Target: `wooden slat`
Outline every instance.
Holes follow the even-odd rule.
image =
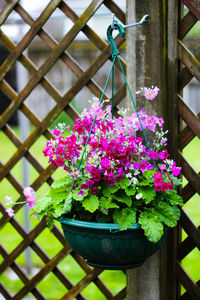
[[[113,300],[121,300],[126,298],[126,288],[125,288],[121,290],[118,294],[113,297]]]
[[[62,96],[61,95],[57,90],[56,88],[52,86],[52,85],[47,78],[42,78],[40,82],[40,83],[50,96],[57,102],[59,102]],[[32,76],[36,75],[38,72],[38,68],[33,64],[29,58],[22,54],[18,60],[22,63]],[[13,90],[11,88],[6,81],[2,81],[1,83],[0,81],[0,86],[6,95],[11,99],[16,101],[18,94]],[[5,47],[11,52],[15,50],[15,45],[1,30],[0,33],[0,38]],[[78,116],[74,109],[69,105],[65,108],[66,113],[73,119],[77,118]],[[38,122],[34,119],[33,115],[29,109],[29,113],[28,116],[29,118],[33,123],[35,126],[35,121],[38,127]],[[35,23],[32,20],[31,24]],[[55,47],[54,45],[53,50]],[[57,45],[56,42],[55,45]]]
[[[185,36],[191,29],[196,23],[198,20],[196,16],[190,11],[184,16],[184,17],[181,21],[179,27],[179,39],[182,40]]]
[[[43,267],[41,269],[35,276],[33,276],[31,280],[11,299],[19,300],[17,299],[23,299],[24,296],[28,294],[28,292],[34,288],[49,272],[53,270],[56,266],[66,255],[66,250],[67,249],[63,248],[54,256],[52,260],[51,260]]]
[[[192,251],[196,246],[195,242],[193,240],[189,235],[185,240],[180,243],[178,250],[178,260],[180,261]],[[200,233],[200,225],[198,228],[198,229]]]
[[[34,129],[31,134],[18,149],[18,150],[11,158],[6,164],[4,169],[0,171],[0,179],[4,177],[9,171],[26,152],[37,139],[55,119],[59,115],[63,109],[74,97],[82,88],[88,81],[99,69],[103,65],[107,58],[110,54],[110,47],[107,47],[93,62],[90,66],[84,73],[73,85],[69,91],[65,94],[60,102],[50,111],[46,117],[41,123],[41,125]],[[116,40],[116,44],[118,45],[124,41],[120,36]],[[6,117],[0,121],[3,125],[7,118],[9,118],[9,114],[5,114]],[[20,105],[17,99],[10,110],[12,111],[14,106],[16,106]],[[18,100],[21,101],[21,97],[19,97]]]
[[[80,281],[64,296],[60,299],[63,300],[65,300],[74,299],[78,293],[79,293],[91,282],[100,274],[101,274],[103,270],[99,269],[95,269],[93,270],[92,270]]]
[[[200,19],[200,2],[197,0],[181,0],[195,16],[199,19]]]
[[[24,274],[20,266],[14,261],[13,261],[10,266],[10,267],[16,274],[21,280],[24,284],[27,284],[29,282],[29,278]],[[35,286],[31,291],[31,292],[36,298],[37,299],[41,300],[45,300],[44,296],[41,293]],[[2,246],[1,244],[0,246],[0,252],[5,261],[6,260],[9,254],[8,253]]]
[[[1,283],[0,281],[0,290],[1,294],[5,297],[5,299],[9,300],[12,299],[12,298],[10,294]]]
[[[187,68],[190,73],[200,82],[200,62],[187,48],[179,39],[179,48],[178,46],[179,52],[179,58],[181,61]]]
[[[193,168],[190,164],[181,153],[178,153],[182,169],[182,172],[185,177],[190,183],[195,190],[200,194],[200,186],[199,184],[200,180],[200,176]]]
[[[126,24],[126,15],[114,1],[110,0],[105,0],[104,3],[105,6],[113,13],[114,13],[117,18],[124,24]]]
[[[196,247],[200,250],[200,232],[198,228],[196,226],[192,221],[191,219],[187,214],[183,208],[181,210],[181,216],[180,221],[181,225],[190,238],[195,243]]]
[[[8,56],[0,67],[0,79],[1,81],[6,74],[12,67],[16,61],[23,51],[24,51],[34,38],[35,36],[48,19],[62,0],[51,0],[47,6],[43,11],[36,21],[34,23],[29,30],[18,44],[15,50]]]
[[[0,273],[4,272],[6,268],[10,266],[13,261],[26,249],[26,247],[30,246],[31,242],[39,235],[44,228],[46,224],[46,222],[44,218],[43,221],[39,223],[38,224],[26,237],[27,238],[23,240],[8,256],[6,260],[0,265]]]
[[[192,279],[186,272],[181,265],[181,264],[177,262],[177,277],[178,279],[184,287],[188,292],[192,298],[194,300],[200,299],[200,289],[197,285]]]
[[[194,134],[200,138],[200,121],[198,117],[194,114],[184,102],[182,97],[179,94],[178,96],[178,112],[180,116],[186,123]]]
[[[193,299],[187,291],[185,293],[178,298],[178,300],[192,300]],[[199,281],[196,283],[199,288],[200,288],[200,281]]]
[[[67,51],[65,50],[63,54],[62,54],[60,58],[70,69],[75,75],[79,77],[84,71]],[[58,44],[56,40],[52,37],[43,29],[41,29],[38,34],[43,41],[53,50]],[[29,71],[33,76],[37,72],[37,68],[32,66],[33,65],[30,61],[26,56],[22,55],[19,60]],[[16,10],[21,16],[27,24],[31,25],[35,22],[28,13],[19,5],[17,5]],[[52,92],[52,87],[46,78],[42,78],[41,84],[56,101],[59,101],[61,95],[58,96],[58,91],[57,94]],[[88,87],[97,97],[101,97],[102,92],[101,88],[91,79],[87,84]],[[98,40],[98,48],[103,49],[107,44],[96,35],[95,42],[96,46]],[[87,25],[83,27],[83,32],[87,33],[88,38],[94,37],[95,33],[90,33],[91,30]],[[72,111],[69,111],[71,107],[67,106],[64,110],[72,117]],[[9,51],[12,51],[11,46],[12,42],[11,41],[5,46],[9,47]],[[65,2],[61,2],[61,5],[65,6]],[[78,116],[73,116],[72,119],[74,119]],[[78,20],[78,16],[75,19],[76,22]],[[13,49],[14,42],[12,46]],[[54,90],[56,90],[55,88],[54,86]],[[89,31],[89,33],[86,32]],[[8,37],[4,38],[5,39]]]
[[[0,26],[5,22],[9,15],[11,13],[15,6],[19,1],[20,0],[11,0],[13,1],[9,1],[3,8],[0,14]]]
[[[84,12],[80,17],[78,20],[71,29],[61,41],[55,48],[44,63],[42,65],[38,71],[30,80],[21,92],[14,103],[7,108],[2,115],[2,119],[0,119],[0,129],[4,125],[17,109],[20,105],[30,94],[34,88],[40,81],[43,76],[47,73],[56,61],[61,55],[64,51],[71,43],[76,36],[82,28],[92,16],[101,4],[102,4],[103,0],[94,0]],[[57,115],[55,117],[55,114],[53,119],[55,119]],[[92,77],[87,77],[90,78]]]
[[[192,131],[189,126],[186,126],[180,133],[178,137],[179,145],[179,149],[182,150],[183,150],[183,148],[187,146],[193,139],[196,136]],[[200,118],[200,113],[198,113],[198,115],[197,116],[199,120]]]
[[[178,76],[178,92],[180,93],[181,90],[190,82],[193,77],[193,76],[187,68],[188,67],[183,67],[180,72]],[[195,53],[195,57],[199,62],[200,58],[200,51],[197,51],[196,55]]]

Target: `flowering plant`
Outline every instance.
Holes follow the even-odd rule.
[[[89,109],[84,109],[79,118],[75,121],[72,133],[69,127],[64,124],[60,124],[52,131],[56,138],[48,141],[43,151],[44,156],[48,157],[51,164],[55,167],[63,168],[65,176],[53,183],[48,193],[42,197],[35,198],[35,191],[30,187],[24,188],[24,194],[32,210],[31,214],[36,214],[39,220],[47,213],[47,222],[51,228],[55,218],[63,215],[80,220],[110,223],[118,223],[121,230],[125,230],[137,222],[141,225],[147,238],[153,242],[157,242],[163,234],[164,226],[171,227],[175,226],[180,216],[178,205],[182,205],[182,198],[176,193],[176,188],[180,183],[178,176],[181,169],[169,156],[168,152],[165,148],[167,144],[166,131],[163,130],[164,119],[148,114],[143,110],[126,117],[126,110],[120,109],[118,118],[111,119],[111,105],[104,106],[96,98]],[[143,88],[139,93],[143,94],[147,101],[152,100],[157,96],[159,88]],[[141,138],[140,132],[144,130],[154,132],[154,139],[151,146]],[[67,128],[68,134],[63,134]],[[13,208],[9,208],[11,214]]]

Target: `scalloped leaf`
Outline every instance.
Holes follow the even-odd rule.
[[[133,186],[129,186],[126,190],[125,188],[125,192],[128,196],[132,196],[135,195],[136,191],[136,186],[132,185]]]
[[[177,222],[177,220],[174,214],[172,207],[168,204],[164,202],[159,202],[155,209],[155,212],[158,217],[159,217],[160,221],[167,225],[168,227],[172,227],[176,226]]]
[[[44,195],[45,196],[39,198],[36,202],[36,204],[33,208],[34,212],[41,213],[43,211],[45,211],[46,212],[53,203],[52,204],[52,200],[49,194],[48,194]]]
[[[88,197],[83,200],[82,205],[85,209],[92,213],[99,207],[99,200],[97,196],[93,195],[90,194]]]
[[[66,187],[72,185],[72,179],[71,181],[70,177],[66,176],[66,177],[59,179],[53,182],[53,185],[52,183],[51,188],[55,189],[63,187]]]
[[[120,195],[114,195],[116,194],[112,195],[112,199],[125,204],[129,207],[132,205],[132,201],[131,197],[124,194]]]
[[[163,231],[163,226],[158,217],[155,213],[154,209],[148,209],[141,213],[139,219],[139,223],[140,223],[142,228],[144,231],[144,233],[148,239],[150,241],[154,243],[158,242],[162,236],[164,232]]]
[[[122,181],[119,181],[116,185],[122,188],[122,189],[126,189],[129,185],[130,181],[128,178],[124,177]]]
[[[119,225],[120,230],[125,230],[131,227],[136,221],[136,209],[129,208],[125,208],[119,211],[116,210],[113,217],[116,224],[117,222]]]
[[[138,188],[138,193],[142,193],[142,199],[144,199],[146,204],[147,204],[154,200],[156,196],[156,192],[153,188],[149,187],[150,188],[146,187],[140,188],[142,187]]]
[[[178,195],[176,191],[172,190],[173,191],[167,191],[166,193],[166,197],[167,199],[171,205],[176,205],[183,206],[184,202],[183,204],[183,198],[182,200],[181,196]]]
[[[115,186],[106,186],[103,190],[103,194],[104,196],[108,196],[114,193],[119,190],[120,187],[117,185],[113,185]]]

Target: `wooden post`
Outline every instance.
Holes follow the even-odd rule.
[[[177,58],[177,51],[178,5],[177,1],[163,0],[159,1],[155,0],[127,0],[127,23],[132,23],[141,19],[143,15],[149,14],[150,18],[150,22],[132,29],[127,29],[127,74],[128,80],[133,92],[145,86],[148,87],[155,85],[160,88],[160,94],[149,106],[148,113],[163,117],[166,123],[166,128],[169,128],[169,146],[170,154],[174,155],[177,148],[177,136],[178,128],[176,104],[177,86],[177,71],[178,67]],[[167,240],[160,250],[151,257],[139,268],[127,271],[127,300],[139,300],[143,299],[148,300],[175,300],[177,291],[175,272],[177,235],[170,232]],[[138,109],[144,109],[144,98],[137,96],[136,100]]]

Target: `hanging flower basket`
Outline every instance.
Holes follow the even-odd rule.
[[[159,249],[166,237],[166,231],[160,240],[156,243],[151,243],[146,237],[143,230],[141,228],[140,224],[136,223],[130,228],[126,230],[120,231],[118,224],[89,222],[73,220],[65,217],[61,217],[57,220],[62,224],[63,231],[66,239],[70,245],[78,254],[82,256],[86,263],[91,266],[101,268],[103,269],[118,270],[134,268],[142,265],[148,257],[155,253]]]
[[[178,206],[184,204],[181,198],[177,193],[176,188],[182,182],[177,178],[181,168],[171,159],[165,146],[167,145],[166,132],[163,128],[164,120],[153,115],[147,115],[147,106],[148,100],[153,100],[157,95],[159,91],[158,87],[144,88],[138,92],[146,98],[146,110],[137,111],[136,106],[127,81],[112,35],[112,29],[109,25],[108,32],[108,39],[112,47],[113,62],[100,100],[95,99],[89,109],[85,109],[75,121],[73,131],[65,124],[58,124],[58,127],[52,130],[55,138],[48,141],[43,151],[44,155],[54,167],[63,168],[64,177],[55,181],[47,194],[36,198],[34,190],[30,187],[24,188],[24,194],[29,205],[32,209],[31,214],[37,215],[39,221],[47,214],[47,224],[52,229],[55,219],[60,219],[66,238],[73,249],[79,253],[90,265],[108,269],[125,269],[139,266],[160,247],[166,235],[166,227],[175,227],[181,214]],[[127,111],[122,109],[118,112],[119,116],[115,118],[113,114],[114,92],[112,88],[112,105],[108,105],[103,99],[109,79],[113,73],[116,59],[120,65],[135,111],[132,115],[128,116]],[[12,208],[13,202],[8,196],[7,201],[10,207],[6,211],[11,217],[14,213]],[[123,37],[125,29],[115,21],[114,26]],[[154,140],[149,144],[145,130],[154,134]]]

